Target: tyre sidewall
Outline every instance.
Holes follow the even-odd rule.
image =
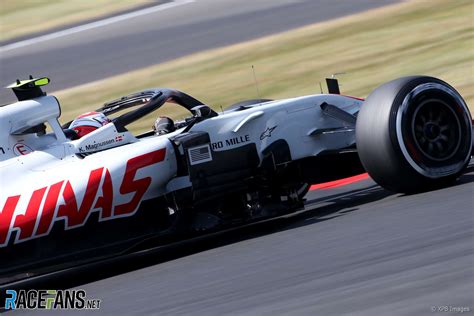
[[[467,106],[455,89],[446,83],[438,79],[424,76],[414,76],[401,78],[384,84],[372,92],[362,106],[356,125],[356,136],[359,155],[364,166],[374,180],[384,187],[392,191],[409,193],[426,190],[445,183],[458,177],[469,161],[471,148],[471,118]],[[458,113],[468,126],[469,133],[463,136],[462,145],[464,146],[451,165],[436,164],[427,166],[417,157],[413,158],[413,153],[417,154],[410,142],[407,146],[406,140],[411,141],[409,133],[406,129],[406,121],[411,118],[403,115],[413,110],[409,104],[410,96],[415,98],[420,91],[431,91],[432,88],[441,89],[457,100],[456,108],[463,113]],[[411,106],[417,108],[412,102]]]

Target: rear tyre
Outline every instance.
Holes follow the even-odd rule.
[[[364,167],[372,178],[386,189],[397,192],[412,193],[423,191],[446,185],[460,176],[469,162],[472,148],[472,120],[466,103],[455,89],[443,81],[436,78],[421,76],[401,78],[387,83],[374,90],[365,101],[358,115],[356,126],[356,139],[359,156]]]

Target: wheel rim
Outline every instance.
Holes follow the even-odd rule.
[[[470,158],[471,146],[471,121],[467,106],[459,94],[449,87],[437,82],[427,82],[416,86],[405,95],[396,113],[395,121],[397,142],[407,162],[420,174],[429,178],[439,178],[455,174],[463,168]]]
[[[460,145],[461,139],[460,137],[461,129],[459,120],[452,108],[442,101],[433,99],[423,102],[416,110],[412,119],[412,132],[416,146],[424,156],[435,161],[442,161],[447,160],[455,155]]]

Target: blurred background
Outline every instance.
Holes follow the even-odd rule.
[[[263,0],[255,1],[233,0],[54,0],[0,0],[0,84],[4,87],[18,78],[23,79],[29,75],[50,77],[53,83],[44,90],[58,97],[63,109],[61,121],[65,122],[84,112],[98,108],[105,102],[129,93],[152,87],[167,87],[183,90],[217,110],[244,99],[263,98],[281,98],[318,93],[325,77],[344,72],[339,78],[343,94],[365,97],[381,83],[404,75],[423,74],[439,77],[454,86],[465,98],[472,111],[474,99],[474,2],[470,0],[346,0]],[[166,113],[178,118],[183,114],[172,107],[167,107],[134,125],[136,131],[149,129],[157,115]],[[14,102],[13,93],[3,88],[0,94],[0,103]],[[258,96],[252,69],[253,64],[258,84]]]

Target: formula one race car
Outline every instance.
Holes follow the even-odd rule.
[[[472,120],[466,103],[455,89],[443,81],[432,77],[414,76],[391,81],[374,90],[366,100],[340,95],[337,80],[328,78],[329,93],[279,100],[247,100],[231,106],[220,115],[203,103],[182,92],[170,89],[156,88],[126,96],[108,103],[94,112],[114,118],[88,133],[79,134],[73,123],[59,124],[61,110],[57,99],[44,93],[40,88],[49,82],[48,77],[18,81],[11,86],[19,101],[0,108],[0,279],[7,280],[22,273],[61,267],[133,251],[148,238],[168,240],[180,239],[294,212],[303,207],[304,197],[311,184],[334,180],[367,171],[374,180],[383,187],[396,192],[413,193],[447,185],[462,174],[471,158],[472,148]],[[189,118],[176,122],[166,117],[158,119],[153,130],[135,136],[127,129],[127,125],[162,107],[166,102],[189,110]]]

